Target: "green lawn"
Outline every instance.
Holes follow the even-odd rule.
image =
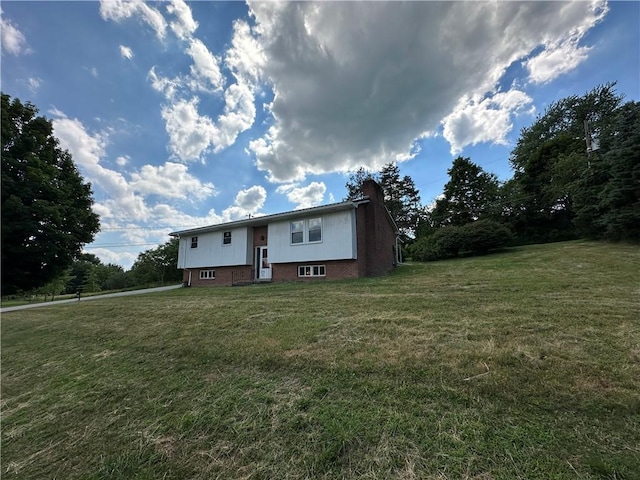
[[[490,256],[403,266],[388,277],[350,281],[206,289],[181,289],[159,294],[97,300],[2,314],[2,478],[39,479],[216,479],[345,479],[636,479],[640,477],[640,246],[570,242],[519,248]]]

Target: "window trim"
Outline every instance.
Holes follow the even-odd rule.
[[[206,270],[200,270],[199,273],[199,279],[202,280],[215,280],[215,269],[208,269]]]
[[[298,265],[297,269],[299,278],[325,277],[326,277],[326,265]]]

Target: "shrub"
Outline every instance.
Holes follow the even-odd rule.
[[[480,255],[485,254],[492,250],[504,247],[514,238],[511,231],[501,223],[491,220],[479,220],[468,224],[460,228],[459,236],[460,248],[463,251],[467,251],[474,255]]]
[[[434,234],[427,237],[420,237],[410,248],[410,254],[413,259],[419,261],[431,261],[448,258],[452,258],[457,256],[461,246],[461,242],[460,227],[453,226],[449,226],[438,229]]]

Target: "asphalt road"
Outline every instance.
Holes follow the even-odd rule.
[[[107,298],[135,295],[171,290],[181,288],[182,284],[175,285],[138,290],[114,293],[83,297],[78,300],[77,298],[48,302],[29,304],[4,308],[0,308],[0,313],[4,313],[19,310],[41,307],[47,307],[77,302],[80,301],[88,301]]]

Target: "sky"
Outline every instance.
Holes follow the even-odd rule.
[[[129,269],[139,253],[165,243],[172,231],[343,201],[349,174],[361,167],[375,171],[388,162],[397,161],[401,173],[413,179],[425,206],[441,195],[453,159],[463,155],[504,182],[513,176],[508,160],[522,127],[527,127],[553,102],[571,95],[581,95],[606,82],[617,82],[616,91],[628,100],[640,100],[640,2],[577,1],[573,2],[210,2],[105,0],[101,2],[1,2],[1,89],[6,94],[34,104],[52,122],[61,146],[70,151],[85,181],[90,182],[102,230],[84,251]]]

